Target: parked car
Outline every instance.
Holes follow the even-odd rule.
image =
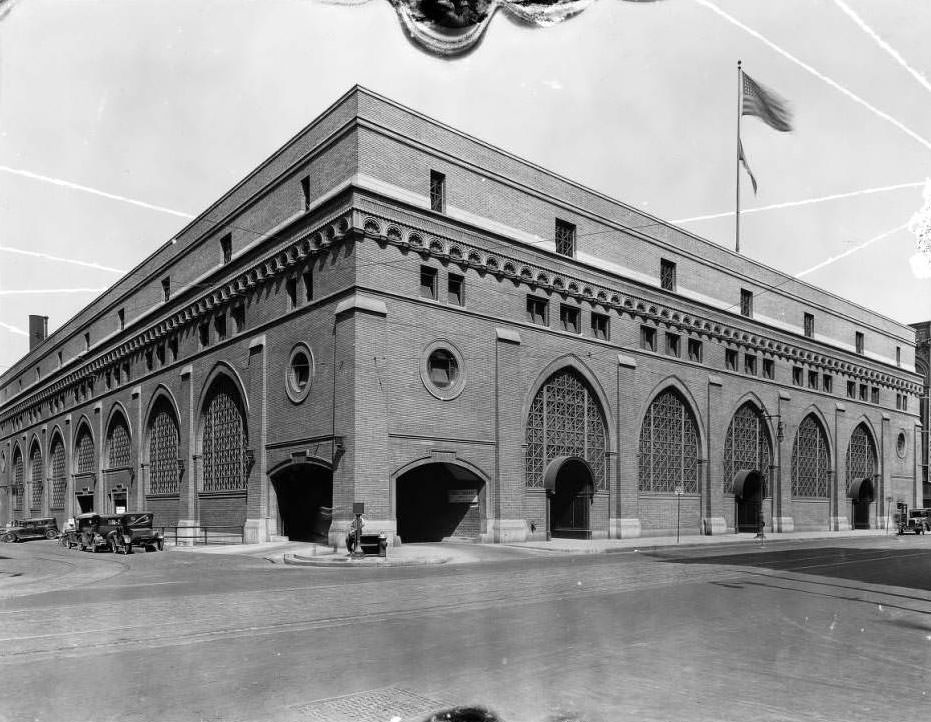
[[[56,518],[31,518],[23,520],[14,520],[11,526],[4,530],[0,536],[0,540],[7,542],[15,542],[33,539],[56,539],[59,535]]]
[[[105,539],[114,553],[119,551],[125,554],[132,554],[134,545],[142,548],[162,551],[164,544],[162,533],[152,528],[154,515],[149,512],[125,512],[101,517],[99,532]]]
[[[923,534],[931,530],[931,509],[925,508],[917,508],[910,511],[907,526],[907,531],[911,531],[917,534]]]

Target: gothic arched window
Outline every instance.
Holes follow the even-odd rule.
[[[532,488],[542,488],[545,467],[554,458],[560,456],[576,456],[585,459],[591,468],[595,490],[607,490],[605,452],[607,447],[605,422],[595,394],[577,371],[568,368],[558,371],[549,377],[536,394],[531,405],[526,426],[525,484]]]
[[[44,481],[44,465],[40,445],[37,443],[33,445],[30,454],[30,478],[32,490],[31,497],[31,510],[37,510],[41,509],[42,505]]]
[[[231,382],[224,378],[217,381],[208,397],[203,414],[202,447],[202,492],[240,491],[246,488],[246,458],[247,438],[245,421],[238,391]]]
[[[861,423],[853,430],[846,454],[846,490],[849,491],[851,483],[858,479],[869,478],[872,483],[877,470],[877,456],[874,444],[871,436],[865,425]]]
[[[639,491],[647,493],[674,493],[677,486],[682,486],[684,493],[697,493],[698,487],[700,448],[698,428],[695,418],[681,394],[673,389],[666,389],[655,397],[648,409],[641,428],[639,447]]]
[[[179,431],[177,420],[172,408],[164,399],[160,399],[153,410],[148,430],[149,440],[149,455],[146,494],[151,495],[175,495],[179,494],[180,471],[178,463]]]
[[[76,474],[88,474],[96,471],[96,458],[93,440],[87,427],[83,427],[79,434],[76,446],[77,465],[76,470]]]
[[[22,511],[23,507],[24,487],[24,467],[23,456],[18,447],[14,453],[13,464],[13,485],[12,489],[13,497],[13,509],[16,511]]]
[[[750,402],[746,402],[735,413],[728,428],[724,448],[724,468],[723,491],[728,494],[733,493],[733,479],[740,470],[755,470],[761,473],[764,479],[764,487],[762,493],[764,497],[769,495],[766,481],[769,476],[769,471],[772,455],[770,440],[764,416],[757,406]]]
[[[107,441],[107,467],[111,469],[126,468],[131,465],[131,451],[129,431],[125,421],[120,414],[112,421]]]
[[[829,444],[823,428],[815,416],[810,414],[799,425],[793,448],[792,461],[792,495],[796,497],[817,498],[828,498],[830,466]]]
[[[61,437],[57,437],[53,443],[51,454],[51,490],[50,509],[60,509],[64,508],[64,500],[66,483],[65,466],[65,456],[64,447]]]

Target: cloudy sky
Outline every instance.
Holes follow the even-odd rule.
[[[0,372],[27,351],[27,314],[47,314],[52,331],[187,222],[357,82],[417,110],[723,245],[734,245],[736,63],[792,103],[796,131],[778,134],[755,118],[743,118],[743,145],[760,187],[756,198],[744,183],[741,251],[814,284],[907,323],[931,318],[931,284],[915,261],[916,241],[905,225],[922,204],[922,185],[931,172],[931,58],[931,4],[923,0],[669,0],[650,3],[596,0],[577,17],[544,29],[517,23],[499,11],[476,51],[454,60],[434,57],[409,42],[388,0],[338,4],[307,0],[17,0],[0,20]]]

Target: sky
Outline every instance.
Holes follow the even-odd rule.
[[[760,186],[756,197],[742,176],[741,253],[902,322],[931,319],[931,281],[916,263],[916,237],[905,226],[922,205],[922,188],[931,171],[931,64],[931,3],[919,0],[669,0],[648,3],[596,0],[576,17],[545,28],[520,23],[499,10],[476,49],[460,58],[437,58],[410,40],[388,0],[328,4],[319,0],[24,0],[0,2],[0,373],[28,351],[28,314],[47,315],[51,333],[182,227],[356,83],[612,197],[661,217],[723,246],[733,247],[736,170],[737,59],[749,75],[787,100],[794,113],[794,132],[778,133],[753,116],[741,119],[743,149]]]

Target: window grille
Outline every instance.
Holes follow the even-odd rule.
[[[846,490],[849,491],[851,482],[859,479],[868,478],[872,481],[874,476],[877,472],[877,454],[871,436],[864,425],[860,424],[854,429],[849,442],[846,454]]]
[[[17,449],[13,464],[13,509],[20,512],[23,508],[24,484],[24,466],[22,454]]]
[[[526,486],[533,488],[542,488],[545,467],[553,458],[564,455],[582,457],[591,467],[595,490],[607,490],[605,452],[607,447],[605,422],[595,395],[578,373],[571,369],[564,369],[552,375],[536,394],[530,409],[526,430]]]
[[[792,462],[792,493],[794,497],[828,498],[830,463],[827,438],[821,424],[810,414],[803,420],[798,429],[793,447]]]
[[[108,469],[125,468],[131,466],[131,454],[129,433],[126,425],[121,418],[111,428],[110,436],[107,441],[107,459]]]
[[[80,433],[77,444],[77,466],[76,473],[80,474],[96,472],[96,464],[93,441],[90,434],[85,428]]]
[[[576,237],[576,229],[575,225],[556,218],[555,227],[555,239],[556,251],[558,254],[570,257],[574,257],[575,253]]]
[[[676,263],[661,258],[661,274],[660,272],[661,287],[665,290],[672,291],[676,291]]]
[[[178,465],[179,437],[178,425],[173,413],[163,406],[155,415],[149,428],[149,469],[146,493],[150,495],[177,495],[179,490],[180,472]]]
[[[238,395],[228,382],[221,382],[213,394],[204,412],[202,447],[202,492],[222,492],[242,490],[246,488],[245,457],[247,442],[243,414],[236,399]]]
[[[40,446],[37,444],[32,447],[30,456],[31,482],[31,510],[38,510],[42,508],[43,488],[43,477],[44,467]]]
[[[650,405],[641,426],[639,449],[639,491],[649,493],[673,493],[680,484],[686,493],[697,493],[699,469],[699,438],[697,425],[692,414],[679,394],[671,388],[659,394]]]
[[[747,402],[740,407],[732,419],[727,432],[724,448],[724,470],[723,491],[727,494],[733,494],[733,479],[740,470],[755,470],[761,473],[764,479],[762,497],[769,497],[768,484],[772,456],[771,443],[764,418],[760,410],[751,403]]]
[[[51,474],[52,480],[50,506],[51,509],[63,509],[66,483],[65,470],[65,457],[63,444],[59,438],[53,445],[51,456]]]
[[[430,196],[431,210],[442,213],[445,211],[445,175],[436,171],[430,171]]]

